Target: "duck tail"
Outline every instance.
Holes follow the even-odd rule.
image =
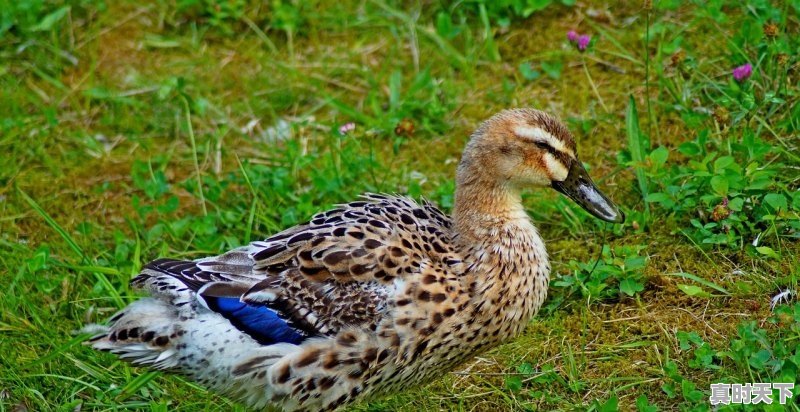
[[[110,352],[131,363],[189,376],[194,380],[224,394],[239,398],[252,406],[263,407],[272,402],[279,402],[285,409],[291,409],[291,399],[285,398],[285,393],[276,393],[270,382],[270,368],[283,357],[299,350],[297,345],[286,343],[263,345],[236,328],[223,316],[202,307],[197,307],[191,311],[184,307],[176,307],[162,298],[149,297],[135,301],[112,317],[108,325],[89,325],[83,328],[83,332],[96,334],[85,343],[98,350]]]
[[[97,333],[85,343],[96,349],[113,353],[121,358],[137,365],[147,365],[156,369],[165,370],[173,369],[179,366],[178,357],[178,340],[184,333],[179,323],[175,322],[177,314],[174,308],[162,300],[153,298],[143,298],[131,304],[113,316],[110,320],[109,326],[89,325],[83,330]]]

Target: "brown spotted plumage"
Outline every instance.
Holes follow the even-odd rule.
[[[521,204],[520,191],[526,187],[553,186],[602,219],[620,222],[621,214],[594,186],[577,158],[574,139],[557,119],[539,111],[520,109],[502,112],[483,124],[471,138],[458,169],[454,212],[452,219],[430,204],[395,195],[367,194],[359,200],[316,215],[308,222],[218,256],[192,261],[161,259],[149,263],[132,283],[151,294],[122,310],[91,342],[95,348],[110,351],[135,363],[184,374],[217,391],[237,397],[256,408],[271,405],[288,410],[332,410],[355,401],[380,396],[429,381],[479,353],[519,334],[546,298],[549,270],[546,248]]]

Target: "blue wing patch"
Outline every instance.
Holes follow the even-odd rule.
[[[206,296],[205,299],[210,309],[222,315],[232,323],[235,327],[249,335],[260,343],[266,345],[278,343],[300,344],[308,335],[292,326],[279,316],[277,312],[266,306],[249,304],[242,302],[237,298],[221,297],[212,297]]]

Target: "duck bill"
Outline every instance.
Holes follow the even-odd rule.
[[[622,223],[624,220],[624,215],[614,203],[599,190],[590,177],[585,169],[579,161],[575,160],[570,167],[567,178],[563,181],[552,181],[552,187],[568,197],[594,216],[605,221],[615,223]]]

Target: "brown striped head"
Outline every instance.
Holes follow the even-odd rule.
[[[572,162],[577,161],[575,141],[570,132],[559,119],[539,110],[527,109],[512,109],[500,112],[483,123],[475,132],[466,148],[462,162],[475,162],[479,164],[483,174],[502,183],[521,187],[534,186],[550,186],[552,181],[565,180]]]
[[[466,148],[459,169],[459,184],[475,179],[488,180],[493,184],[520,190],[532,186],[550,186],[566,195],[596,217],[613,222],[621,222],[624,216],[615,205],[597,189],[577,156],[576,143],[571,133],[559,119],[542,111],[531,109],[513,109],[500,112],[485,122],[476,130]],[[477,172],[482,176],[469,178]]]

